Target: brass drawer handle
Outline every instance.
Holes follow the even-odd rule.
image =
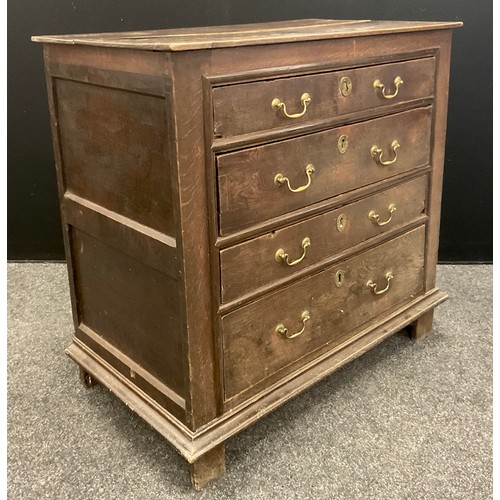
[[[379,226],[384,226],[388,224],[392,219],[393,214],[396,210],[396,205],[392,203],[388,206],[388,208],[387,209],[389,213],[389,217],[386,221],[382,222],[380,222],[380,215],[376,213],[376,212],[372,210],[368,215],[369,218]]]
[[[380,91],[381,95],[386,99],[391,99],[395,98],[398,94],[400,86],[403,85],[403,81],[400,76],[397,76],[394,81],[395,92],[392,94],[386,94],[385,91],[385,85],[380,82],[382,81],[378,80],[378,79],[374,81],[373,86],[373,87],[376,92]]]
[[[277,325],[275,331],[280,334],[285,336],[288,339],[292,339],[301,335],[305,330],[306,326],[306,322],[310,320],[310,315],[308,311],[307,310],[302,313],[301,318],[303,325],[302,329],[296,333],[290,334],[287,328],[282,324]]]
[[[291,262],[289,260],[289,255],[281,248],[276,252],[275,256],[275,260],[280,263],[283,262],[289,266],[293,266],[299,263],[306,257],[307,249],[311,244],[310,239],[307,237],[303,239],[301,244],[303,251],[302,256],[297,259]]]
[[[311,163],[306,166],[305,172],[307,176],[308,180],[307,184],[294,189],[290,185],[289,179],[279,172],[274,179],[274,184],[278,186],[282,185],[286,183],[290,191],[295,193],[303,191],[307,189],[311,184],[311,175],[315,172],[315,168]]]
[[[293,119],[302,117],[306,112],[307,108],[311,101],[311,97],[308,93],[304,93],[301,97],[301,103],[303,106],[302,112],[293,114],[288,114],[287,112],[285,103],[278,98],[273,99],[271,105],[274,110],[281,110],[286,117]]]
[[[387,272],[385,276],[385,277],[387,281],[387,285],[384,289],[380,290],[377,290],[377,284],[375,283],[371,280],[368,281],[366,286],[370,288],[375,295],[381,295],[385,293],[389,290],[390,285],[390,281],[393,279],[393,275],[391,272]]]
[[[394,158],[391,160],[383,160],[382,157],[383,153],[382,149],[375,145],[372,146],[370,151],[371,155],[376,161],[382,165],[390,165],[396,162],[397,158],[397,149],[401,147],[397,140],[393,140],[391,144],[391,148],[394,154]]]

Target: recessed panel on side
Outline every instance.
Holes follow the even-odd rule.
[[[179,284],[176,280],[157,270],[76,228],[71,226],[70,240],[74,270],[75,289],[79,324],[94,332],[105,341],[183,398],[185,397],[184,376],[184,366],[182,356],[182,328],[180,320]]]
[[[159,97],[118,89],[59,79],[55,79],[55,86],[65,188],[81,197],[147,226],[170,235],[174,234],[174,217],[172,206],[171,176],[169,166],[166,101]]]

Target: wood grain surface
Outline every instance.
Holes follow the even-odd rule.
[[[78,82],[56,79],[56,89],[58,100],[58,115],[67,189],[79,196],[166,234],[174,235],[174,225],[170,176],[164,174],[165,166],[168,162],[166,118],[166,110],[160,98],[123,90],[112,89]]]
[[[426,250],[426,289],[429,290],[435,287],[439,242],[439,232],[441,216],[442,184],[443,186],[447,120],[448,97],[451,50],[451,42],[452,32],[444,32],[437,60],[436,77],[436,98],[433,113],[433,129],[431,162],[433,166],[430,182],[428,198],[428,208],[432,216],[428,226],[428,238]]]
[[[397,303],[418,294],[423,289],[424,268],[425,226],[420,226],[414,230],[281,290],[270,294],[221,318],[224,340],[224,369],[225,397],[229,399],[298,359],[371,319]],[[278,324],[284,324],[292,333],[302,328],[301,314],[308,310],[311,319],[305,323],[304,334],[289,340],[275,330]],[[387,292],[376,296],[366,284],[370,280],[376,282],[379,290],[386,288],[386,272],[392,272],[394,277]],[[340,270],[345,273],[345,280],[341,288],[335,285],[335,273]]]
[[[225,445],[223,444],[212,449],[207,453],[190,464],[190,472],[192,484],[195,490],[200,491],[211,482],[225,473]]]
[[[262,130],[287,127],[340,115],[431,97],[434,87],[435,59],[431,57],[421,59],[353,69],[349,69],[306,76],[294,76],[266,81],[218,87],[213,90],[214,120],[214,136],[219,137],[246,134]],[[289,118],[280,110],[273,109],[271,105],[275,97],[285,103],[288,114],[303,112],[304,108],[301,103],[301,95],[307,92],[312,100],[301,118]],[[375,80],[379,80],[387,86],[387,93],[394,93],[394,79],[399,76],[404,81],[394,99],[385,99],[379,91],[375,91],[373,84]],[[341,79],[348,77],[353,85],[348,95],[342,95],[340,88]]]
[[[97,46],[132,48],[143,50],[179,51],[251,45],[276,44],[301,40],[331,39],[358,36],[377,35],[387,33],[444,29],[463,26],[461,22],[396,21],[342,20],[308,19],[254,24],[160,30],[89,34],[33,36],[32,40],[38,42],[64,44],[87,44]]]
[[[175,280],[159,272],[75,228],[70,233],[73,256],[79,323],[87,326],[102,336],[111,344],[181,396],[185,396],[182,350],[182,330],[180,322],[180,307]]]
[[[402,327],[412,324],[416,336],[423,336],[432,326],[432,309],[447,297],[435,287],[451,31],[458,23],[305,20],[253,25],[119,33],[33,37],[43,43],[59,192],[76,335],[67,352],[88,374],[110,389],[171,442],[190,462],[194,487],[201,488],[224,472],[224,440]],[[312,100],[302,118],[290,119],[270,106],[275,96],[285,102],[290,113],[300,112],[298,103],[303,92],[310,92]],[[291,268],[274,259],[278,247],[297,259],[305,236],[312,241],[302,262]],[[274,182],[276,174],[286,175],[293,189],[306,183],[305,167],[310,163],[315,167],[309,188],[296,193]],[[387,100],[372,88],[374,79],[381,80],[392,94],[396,75],[404,80],[396,98]],[[396,162],[384,166],[369,152],[376,144],[386,159],[392,159],[391,142],[399,141]],[[367,215],[374,209],[385,222],[391,202],[397,206],[390,223],[378,227]],[[344,97],[338,87],[343,76],[351,78],[352,91]],[[276,328],[282,323],[290,334],[301,332],[296,338],[288,338]],[[341,135],[347,136],[348,147],[342,153],[337,145]],[[345,230],[336,229],[339,215],[345,215]],[[376,284],[379,295],[366,285],[369,279]],[[337,271],[344,273],[339,287]],[[301,320],[307,310],[310,320]]]
[[[305,206],[403,172],[425,165],[429,162],[432,108],[426,107],[364,122],[344,126],[314,134],[222,155],[217,158],[218,172],[220,234],[225,235],[251,226],[270,218],[286,214]],[[274,179],[279,172],[288,178],[294,189],[307,183],[305,171],[307,164],[313,164],[315,168],[309,188],[299,193],[290,192],[286,185],[275,186]],[[384,158],[392,158],[391,144],[396,138],[401,146],[397,152],[398,158],[392,165],[382,166],[370,155],[371,146],[377,145],[384,150]],[[338,140],[341,135],[347,135],[349,139],[348,150],[342,155],[338,149]]]
[[[221,299],[223,303],[233,300],[263,286],[271,284],[277,280],[292,279],[297,271],[307,269],[310,265],[335,255],[344,250],[385,231],[404,226],[424,213],[428,178],[423,176],[329,212],[263,235],[223,250],[220,254],[221,278]],[[284,249],[290,256],[291,261],[300,257],[303,252],[301,243],[307,236],[312,244],[306,249],[306,257],[298,265],[290,266],[276,261],[275,256],[278,249]],[[388,209],[392,203],[397,207],[388,224],[380,226],[368,217],[372,210],[380,215],[380,222],[386,222],[390,216]],[[337,220],[342,214],[345,219],[345,226],[340,232],[337,227]]]
[[[206,71],[207,57],[202,51],[193,53],[181,53],[173,62],[174,73],[171,104],[174,114],[170,114],[174,129],[169,137],[176,154],[175,170],[176,180],[176,204],[180,219],[179,238],[182,254],[180,299],[183,304],[182,319],[184,335],[184,348],[186,383],[188,390],[187,404],[188,426],[192,429],[199,428],[214,419],[218,415],[221,388],[218,382],[218,361],[215,338],[217,334],[213,322],[212,275],[209,229],[214,223],[207,217],[208,195],[206,186],[208,174],[205,161],[205,125],[203,113],[203,94],[199,75]]]

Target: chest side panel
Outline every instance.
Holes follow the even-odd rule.
[[[167,58],[161,54],[138,53],[116,49],[56,47],[45,49],[49,90],[53,104],[52,111],[60,197],[66,240],[77,341],[98,355],[117,370],[139,391],[144,391],[179,418],[183,418],[185,403],[181,283],[178,268],[178,245],[175,179],[171,164],[175,154],[169,131],[172,110],[169,105],[170,90]]]
[[[100,86],[79,82],[56,79],[55,86],[58,110],[62,155],[67,191],[93,202],[105,208],[165,234],[173,235],[175,229],[172,205],[172,193],[171,180],[168,174],[167,108],[162,97],[135,93],[126,90]]]

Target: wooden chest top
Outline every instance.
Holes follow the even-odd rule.
[[[305,19],[254,24],[185,28],[109,33],[35,36],[31,39],[36,42],[66,44],[77,44],[161,51],[181,51],[240,46],[273,44],[298,41],[332,39],[391,33],[454,28],[462,26],[462,22],[391,21]]]

